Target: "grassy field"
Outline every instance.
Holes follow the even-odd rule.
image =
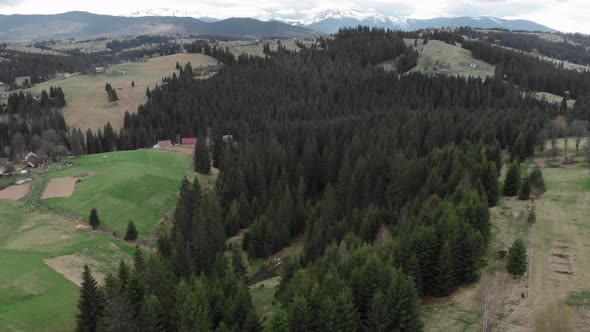
[[[484,293],[493,298],[492,325],[498,331],[565,331],[586,330],[590,319],[590,260],[590,236],[590,172],[586,163],[573,166],[542,169],[548,190],[536,203],[537,222],[529,229],[526,220],[530,202],[513,199],[503,199],[498,206],[491,209],[493,232],[493,239],[487,254],[488,264],[479,283],[462,288],[449,298],[432,300],[425,307],[426,331],[481,331],[482,308]],[[529,245],[530,273],[519,279],[513,279],[505,270],[505,260],[498,259],[498,251],[509,247],[516,237],[522,237]],[[542,166],[545,161],[536,158],[535,163]]]
[[[535,91],[534,96],[539,99],[544,99],[551,102],[556,103],[560,105],[564,97],[545,92],[536,92]],[[575,100],[571,99],[567,100],[568,107],[573,108],[575,105]]]
[[[139,62],[120,64],[112,67],[113,75],[100,74],[94,75],[75,75],[66,79],[57,81],[50,81],[37,85],[29,90],[38,95],[43,89],[49,90],[50,86],[60,86],[64,91],[67,103],[64,113],[67,124],[72,127],[80,128],[84,131],[89,128],[95,130],[102,127],[109,121],[116,131],[122,126],[124,111],[136,112],[139,105],[145,103],[145,93],[147,87],[153,88],[156,84],[160,84],[163,77],[169,76],[174,72],[176,63],[183,64],[189,62],[195,67],[203,65],[216,65],[218,60],[202,54],[177,54],[149,59],[147,62]],[[117,103],[109,103],[104,89],[107,82],[115,88],[119,98]],[[135,88],[131,86],[131,81],[135,81]],[[127,75],[122,75],[125,70]]]
[[[437,40],[430,40],[427,45],[423,45],[423,40],[419,39],[417,49],[419,53],[418,62],[417,66],[410,70],[430,74],[442,74],[466,76],[472,76],[485,77],[494,75],[495,67],[485,62],[473,58],[470,51],[464,49],[458,46],[453,46]],[[414,39],[406,39],[407,45],[413,45]]]
[[[263,52],[263,47],[265,43],[269,43],[271,50],[276,51],[278,46],[277,40],[270,40],[252,41],[248,40],[246,41],[236,41],[220,42],[219,45],[224,48],[228,47],[232,53],[236,55],[236,56],[244,53],[250,55],[264,57],[265,55]],[[288,50],[298,51],[300,47],[295,44],[296,39],[289,39],[280,41]],[[311,41],[299,40],[307,45],[311,45]]]
[[[103,273],[114,272],[113,265],[118,260],[110,254],[116,252],[118,257],[130,257],[134,247],[103,234],[76,227],[76,223],[58,216],[39,211],[22,202],[14,202],[0,201],[0,289],[0,331],[74,331],[79,290],[77,286],[55,270],[44,264],[44,260],[67,255],[77,255],[94,269]],[[81,268],[68,271],[77,275],[81,274]],[[106,253],[102,248],[111,248]]]
[[[192,169],[192,160],[189,156],[173,153],[154,150],[140,150],[118,152],[84,156],[80,158],[68,160],[74,163],[75,167],[65,167],[61,170],[49,173],[49,177],[53,178],[70,177],[78,177],[82,179],[70,197],[45,199],[40,202],[44,205],[88,219],[90,211],[94,206],[97,210],[101,221],[101,225],[110,230],[123,234],[129,221],[133,220],[137,227],[141,238],[149,235],[151,230],[159,223],[163,215],[173,208],[177,199],[177,194],[181,179],[185,176],[192,180],[195,175]],[[206,176],[198,175],[202,185],[207,185],[209,180]]]

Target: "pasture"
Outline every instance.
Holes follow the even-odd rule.
[[[60,273],[44,263],[43,261],[69,255],[79,256],[81,264],[89,264],[93,270],[98,271],[97,276],[116,271],[114,267],[120,258],[129,260],[134,248],[130,245],[101,233],[91,231],[68,219],[33,208],[29,203],[0,201],[0,277],[0,331],[74,331],[79,291],[77,286]],[[82,268],[70,267],[69,273],[79,278]]]
[[[218,61],[213,58],[202,54],[176,54],[174,55],[152,58],[145,62],[137,62],[120,64],[111,67],[113,73],[109,75],[105,74],[78,74],[62,80],[53,80],[36,85],[29,90],[35,94],[40,94],[41,90],[48,90],[52,86],[61,86],[64,92],[67,104],[64,110],[64,116],[69,126],[79,128],[85,131],[89,128],[95,131],[110,122],[115,130],[121,129],[125,111],[132,113],[136,112],[139,105],[143,104],[146,99],[145,93],[147,88],[151,89],[157,84],[161,84],[162,78],[172,75],[175,71],[176,63],[184,64],[190,62],[194,68],[199,66],[216,65]],[[106,83],[110,83],[116,90],[119,100],[113,103],[109,102],[105,90]],[[136,85],[132,88],[132,80]]]
[[[542,167],[547,190],[536,202],[537,221],[530,229],[526,221],[530,202],[504,197],[497,206],[491,209],[493,235],[486,259],[487,264],[478,283],[461,288],[448,298],[427,301],[425,308],[426,331],[480,331],[483,314],[483,302],[486,297],[493,302],[489,309],[493,329],[501,331],[523,331],[586,330],[590,319],[590,307],[587,302],[590,291],[590,261],[584,258],[590,256],[590,219],[590,172],[586,163],[569,166],[543,167],[545,159],[537,158],[523,168],[529,170],[534,163]],[[508,249],[513,240],[522,237],[529,246],[529,273],[516,280],[505,271],[505,260],[498,259],[498,250]]]
[[[417,66],[410,70],[410,72],[420,72],[434,75],[439,74],[482,77],[483,78],[494,75],[495,67],[483,61],[475,59],[471,56],[471,52],[458,46],[453,46],[437,40],[432,40],[428,41],[427,45],[423,45],[423,40],[419,38],[417,49],[419,53],[418,62]],[[415,40],[411,39],[405,39],[406,43],[413,46]]]
[[[544,100],[560,105],[561,105],[563,98],[564,97],[560,96],[546,92],[534,92],[533,94],[537,99]],[[569,108],[573,108],[575,105],[575,100],[569,99],[568,98],[567,103],[567,104]]]
[[[146,238],[150,232],[161,220],[164,214],[168,212],[175,206],[181,179],[186,175],[191,181],[195,176],[192,167],[192,158],[182,154],[152,150],[137,150],[98,154],[68,159],[74,166],[48,173],[48,178],[55,179],[71,177],[81,179],[70,197],[42,199],[40,203],[54,210],[72,214],[87,220],[91,209],[96,207],[102,227],[124,235],[129,220],[133,221],[137,227],[140,237]],[[213,180],[198,174],[199,179],[203,186],[212,185]]]

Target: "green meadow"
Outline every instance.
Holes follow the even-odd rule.
[[[116,257],[129,259],[134,249],[131,245],[103,234],[76,227],[76,223],[56,215],[36,210],[24,203],[0,201],[0,266],[0,331],[74,331],[79,290],[77,286],[55,270],[45,264],[43,260],[68,255],[78,256],[82,262],[89,264],[93,270],[104,273],[114,272],[113,265],[102,257],[103,248],[110,248],[111,253],[116,253]],[[63,266],[68,272],[76,275],[81,274],[81,269],[73,269],[69,266]]]
[[[77,177],[81,179],[72,195],[66,198],[53,198],[41,200],[42,204],[58,211],[67,212],[88,219],[91,208],[96,208],[103,227],[123,235],[130,220],[135,223],[141,237],[147,237],[152,229],[159,223],[163,215],[171,210],[175,205],[181,180],[185,175],[192,181],[195,175],[192,169],[192,161],[190,157],[174,153],[151,150],[139,150],[108,153],[85,156],[78,158],[67,159],[61,162],[72,161],[74,165],[48,174],[50,178]],[[208,177],[199,175],[200,182],[206,186],[208,182]]]

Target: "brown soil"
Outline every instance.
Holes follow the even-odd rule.
[[[171,147],[169,148],[161,148],[158,150],[165,152],[170,152],[179,154],[187,156],[192,156],[194,151],[193,148],[189,147]]]
[[[30,184],[24,184],[20,185],[13,185],[6,188],[2,190],[0,190],[0,200],[4,200],[17,201],[25,198],[28,194],[30,190]]]
[[[79,179],[72,177],[65,177],[63,178],[52,179],[47,186],[43,193],[42,199],[64,197],[70,197],[73,192],[74,192],[76,184],[79,180]]]

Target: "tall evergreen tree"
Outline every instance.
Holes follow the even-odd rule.
[[[520,165],[514,161],[510,166],[506,174],[503,191],[504,196],[510,197],[517,196],[519,191],[520,185]]]
[[[499,196],[498,179],[498,174],[496,165],[492,162],[489,162],[486,168],[483,173],[482,180],[483,185],[486,192],[486,196],[488,201],[488,206],[492,207],[496,205],[498,201]]]
[[[530,198],[531,190],[531,183],[530,176],[528,176],[524,178],[524,179],[518,196],[519,200],[527,200]]]
[[[194,170],[199,173],[204,174],[210,174],[211,161],[209,152],[206,143],[204,139],[199,139],[195,145],[194,156]]]
[[[136,240],[138,236],[138,232],[133,222],[134,221],[129,221],[126,232],[124,238],[125,241],[134,241]]]
[[[454,273],[453,258],[451,255],[451,243],[446,240],[441,249],[438,259],[436,270],[436,294],[440,296],[446,296],[450,294],[454,289],[456,284],[456,280],[454,280]]]
[[[517,277],[524,275],[527,270],[528,266],[528,260],[527,249],[525,244],[523,240],[519,238],[514,241],[509,251],[506,267],[507,271],[511,274]]]
[[[79,313],[77,316],[77,331],[82,332],[95,332],[97,329],[98,322],[103,313],[103,300],[96,281],[92,275],[89,267],[85,264],[82,276],[82,283],[80,293],[80,298],[78,304]]]
[[[92,208],[90,215],[89,222],[90,226],[95,230],[100,226],[100,221],[96,208]]]

